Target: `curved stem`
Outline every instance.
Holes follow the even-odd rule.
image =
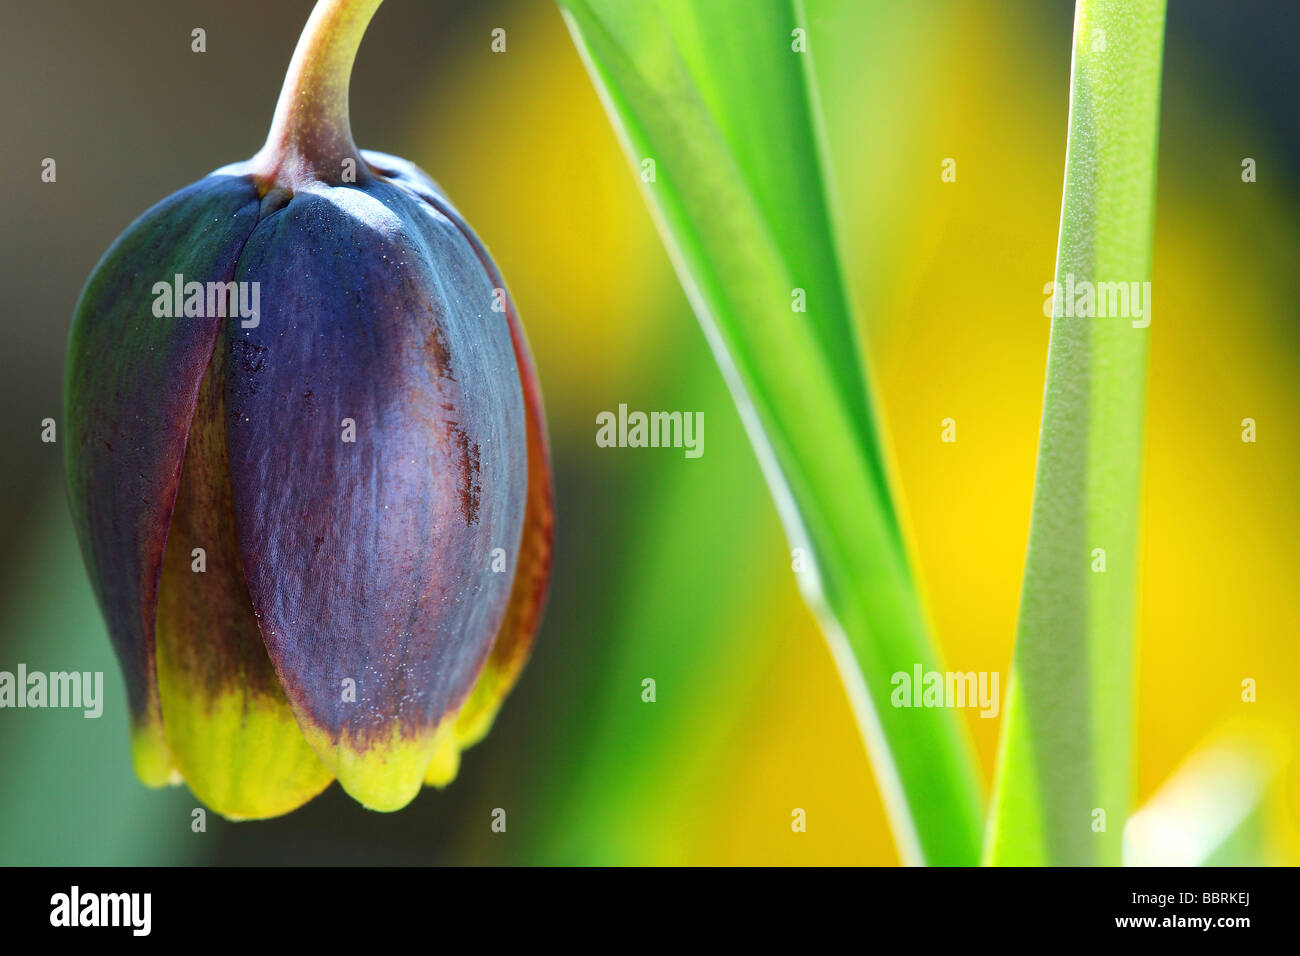
[[[286,75],[266,144],[253,160],[265,190],[277,186],[293,189],[312,180],[337,184],[365,179],[368,174],[352,137],[349,113],[349,84],[356,53],[367,28],[382,0],[318,0],[299,40]],[[350,165],[356,179],[346,176]]]

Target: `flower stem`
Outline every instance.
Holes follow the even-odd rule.
[[[361,181],[369,176],[352,136],[349,112],[349,84],[356,53],[367,28],[382,0],[318,0],[299,40],[285,78],[266,143],[253,161],[264,192],[276,186],[293,190],[312,180],[336,184]]]

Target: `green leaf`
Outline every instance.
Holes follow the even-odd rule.
[[[632,4],[615,0],[562,0],[570,29],[634,164],[670,254],[746,425],[792,542],[808,567],[798,575],[804,592],[823,624],[868,746],[902,856],[909,862],[960,864],[977,862],[982,810],[977,770],[964,725],[951,709],[891,707],[892,674],[941,668],[922,612],[891,490],[888,461],[843,281],[829,212],[816,105],[802,4],[781,0],[659,0]]]
[[[1076,12],[1065,184],[1056,272],[1057,294],[1052,322],[1032,519],[1017,638],[985,857],[997,864],[1117,864],[1132,792],[1135,595],[1140,464],[1150,298],[1141,284],[1150,280],[1160,76],[1165,3],[1161,0],[1080,0]],[[1129,304],[1130,317],[1083,317],[1066,312],[1071,301],[1078,312],[1085,289],[1104,290],[1102,283],[1137,283],[1146,315]]]

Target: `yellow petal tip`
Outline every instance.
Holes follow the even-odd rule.
[[[346,734],[334,741],[318,727],[303,726],[303,734],[324,762],[334,773],[345,792],[368,809],[381,812],[390,812],[402,809],[419,793],[428,767],[437,746],[436,734],[427,733],[411,736],[396,728],[390,733],[363,741],[356,741]]]
[[[446,721],[440,726],[436,735],[437,747],[425,773],[424,784],[441,789],[453,782],[458,773],[460,762],[460,747],[450,721]]]
[[[150,721],[138,723],[131,728],[130,741],[133,767],[137,776],[144,785],[153,788],[160,788],[181,783],[181,778],[173,760],[159,723]]]

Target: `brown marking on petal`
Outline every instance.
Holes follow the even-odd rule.
[[[477,523],[482,493],[480,466],[480,452],[478,442],[472,441],[460,426],[454,423],[449,423],[446,429],[447,436],[452,443],[458,462],[460,477],[458,492],[460,513],[467,523],[471,525]]]
[[[454,383],[456,379],[452,362],[452,357],[447,343],[446,336],[438,317],[435,313],[432,318],[430,332],[426,342],[426,348],[431,354],[440,376]]]

